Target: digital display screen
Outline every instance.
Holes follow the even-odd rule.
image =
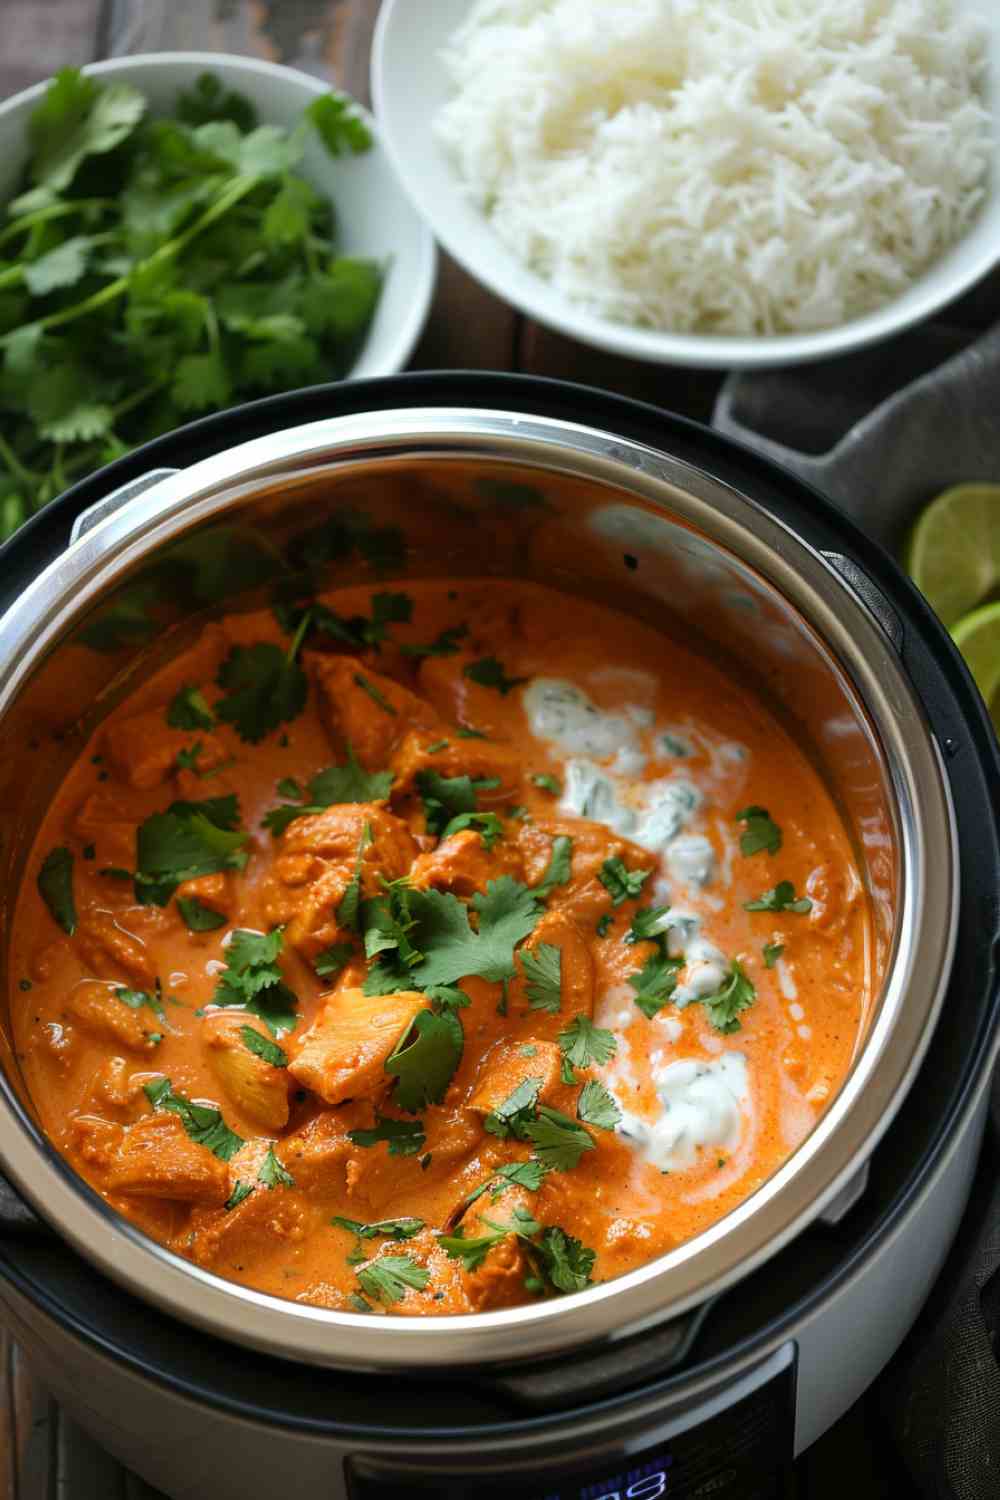
[[[794,1421],[794,1365],[790,1362],[739,1400],[716,1412],[667,1438],[575,1466],[571,1457],[545,1471],[491,1462],[488,1445],[483,1448],[484,1467],[478,1472],[440,1469],[437,1473],[384,1466],[376,1460],[360,1457],[347,1461],[347,1480],[351,1500],[514,1500],[703,1500],[779,1500],[785,1493],[793,1455]]]

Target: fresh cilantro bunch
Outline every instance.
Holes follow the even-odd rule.
[[[336,378],[348,372],[373,315],[382,282],[378,265],[339,254],[335,210],[296,170],[311,130],[334,156],[369,149],[370,134],[347,100],[334,94],[315,98],[294,130],[257,124],[252,105],[208,74],[178,97],[173,118],[151,119],[144,96],[128,83],[105,84],[67,68],[54,78],[27,123],[29,157],[20,191],[0,221],[0,541],[72,481],[197,413],[223,408],[245,397]]]

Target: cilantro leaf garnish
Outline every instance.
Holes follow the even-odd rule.
[[[462,1058],[464,1047],[464,1034],[460,1019],[450,1010],[436,1012],[429,1009],[418,1012],[410,1029],[385,1062],[385,1071],[398,1080],[392,1099],[396,1106],[410,1113],[418,1113],[430,1104],[441,1102]]]
[[[486,1193],[490,1191],[491,1201],[495,1202],[513,1186],[523,1187],[526,1191],[537,1192],[548,1170],[537,1158],[532,1157],[525,1161],[507,1163],[500,1166],[492,1176],[488,1178],[467,1197],[466,1206],[471,1205]]]
[[[734,821],[744,823],[745,827],[740,837],[740,847],[742,855],[749,856],[765,851],[772,855],[778,852],[783,842],[781,829],[770,817],[767,809],[752,804],[736,814]]]
[[[425,645],[402,644],[399,649],[403,654],[414,657],[445,656],[457,654],[460,649],[460,641],[469,634],[469,624],[464,623],[442,630],[432,643]]]
[[[220,977],[213,998],[213,1003],[221,1007],[242,1009],[259,1017],[277,1039],[294,1028],[299,1019],[296,996],[284,983],[276,961],[283,947],[283,937],[280,927],[266,935],[242,929],[234,930],[226,950],[227,965]]]
[[[422,959],[423,955],[414,945],[409,935],[416,924],[410,910],[411,892],[404,879],[389,885],[384,896],[363,903],[361,914],[366,957],[372,958],[381,953],[395,950],[394,963],[404,967],[411,967]]]
[[[224,914],[216,911],[205,905],[196,897],[179,897],[177,903],[181,916],[189,930],[199,932],[215,930],[226,924],[227,919]]]
[[[162,1023],[166,1024],[166,1016],[163,1004],[159,994],[136,990],[124,987],[117,987],[114,991],[115,997],[122,1003],[132,1009],[148,1008]]]
[[[785,911],[797,914],[806,914],[812,910],[812,902],[808,897],[796,898],[794,884],[786,879],[765,892],[758,898],[744,903],[744,909],[751,912],[764,911]]]
[[[307,622],[307,616],[287,653],[273,643],[259,642],[249,646],[234,646],[220,668],[216,681],[226,694],[214,705],[218,717],[233,725],[243,740],[255,744],[284,723],[292,721],[304,711],[307,695],[307,678],[295,659]]]
[[[571,862],[573,843],[571,836],[559,835],[553,840],[549,861],[540,883],[531,889],[537,899],[546,899],[556,886],[568,883],[571,878]]]
[[[606,937],[613,923],[613,917],[611,913],[604,913],[597,921],[595,928],[598,937],[602,938]]]
[[[582,1244],[577,1238],[568,1234],[558,1226],[549,1226],[544,1230],[536,1248],[539,1253],[545,1273],[552,1284],[559,1292],[570,1293],[581,1291],[591,1285],[591,1275],[596,1259],[596,1253]]]
[[[669,908],[664,906],[643,908],[635,913],[628,931],[625,936],[625,941],[631,944],[646,940],[659,941],[664,934],[667,926],[662,920],[668,914]]]
[[[283,1048],[249,1025],[243,1025],[240,1031],[241,1039],[248,1050],[273,1067],[284,1068],[288,1066],[288,1058]]]
[[[756,997],[755,987],[737,960],[733,960],[728,976],[719,990],[712,996],[704,997],[701,1001],[713,1026],[721,1032],[729,1034],[741,1029],[739,1014],[751,1006]]]
[[[299,806],[288,804],[271,809],[265,815],[261,823],[276,837],[283,833],[296,818],[319,813],[334,804],[379,802],[387,799],[394,779],[390,771],[367,773],[356,760],[352,748],[347,746],[348,761],[345,765],[328,767],[312,777],[305,792],[289,779],[278,786],[279,793],[298,799]]]
[[[293,634],[308,615],[307,632],[315,630],[347,645],[353,650],[361,652],[371,647],[378,653],[388,634],[388,626],[393,623],[407,623],[412,617],[413,601],[406,593],[386,593],[373,594],[371,619],[361,614],[345,618],[323,603],[314,601],[306,605],[291,606],[283,604],[276,607],[275,613],[282,628]]]
[[[581,1013],[575,1017],[567,1028],[559,1034],[558,1040],[561,1051],[571,1066],[578,1068],[604,1065],[614,1057],[617,1050],[617,1040],[613,1032],[596,1026],[587,1015]]]
[[[600,1129],[612,1131],[622,1118],[619,1106],[605,1086],[597,1080],[590,1080],[584,1086],[578,1099],[577,1112],[579,1120]]]
[[[427,830],[429,834],[442,837],[459,829],[452,826],[459,817],[477,812],[477,791],[492,789],[500,785],[499,778],[485,778],[474,780],[468,776],[445,777],[433,770],[425,769],[417,773],[416,782],[423,804]]]
[[[167,711],[167,723],[170,727],[185,730],[211,730],[215,724],[215,720],[201,691],[196,686],[186,685],[180,688],[172,700]]]
[[[409,1256],[384,1256],[357,1270],[358,1281],[369,1296],[390,1305],[402,1299],[408,1289],[423,1290],[430,1280],[430,1272]]]
[[[463,670],[463,676],[484,687],[496,689],[502,696],[506,696],[516,687],[528,681],[527,677],[510,678],[497,658],[490,656],[466,664]]]
[[[458,727],[455,731],[457,738],[469,739],[488,740],[488,736],[484,732],[469,726],[464,725]]]
[[[270,1190],[279,1186],[294,1187],[294,1179],[276,1156],[273,1146],[269,1146],[267,1153],[258,1171],[257,1180]]]
[[[763,945],[762,952],[766,969],[773,969],[778,961],[784,953],[784,944],[772,942]]]
[[[463,978],[476,975],[495,983],[515,976],[514,949],[534,928],[540,912],[532,892],[511,877],[505,876],[487,883],[486,893],[476,892],[471,903],[479,918],[478,931],[472,931],[465,906],[451,893],[413,891],[409,906],[416,923],[411,938],[425,957],[411,972],[413,986],[420,989],[433,985],[450,985]]]
[[[350,931],[358,931],[361,909],[363,860],[365,851],[372,842],[371,824],[366,822],[359,839],[353,875],[338,906],[337,920],[340,926]]]
[[[173,802],[164,813],[154,813],[138,827],[136,841],[135,893],[141,904],[167,905],[179,885],[190,880],[231,869],[243,870],[248,857],[243,848],[249,835],[232,827],[239,815],[235,795],[194,802]]]
[[[582,1290],[591,1284],[591,1274],[596,1257],[594,1252],[557,1226],[549,1226],[544,1229],[523,1209],[515,1209],[510,1224],[499,1224],[484,1217],[487,1232],[473,1238],[467,1238],[460,1228],[452,1236],[439,1236],[438,1243],[451,1258],[460,1260],[466,1273],[475,1271],[482,1263],[489,1251],[509,1235],[516,1235],[548,1281],[556,1290],[568,1293]]]
[[[524,1135],[534,1143],[537,1157],[548,1170],[564,1171],[572,1170],[587,1151],[595,1149],[595,1143],[587,1131],[563,1113],[543,1104],[538,1110],[537,1119],[527,1121],[524,1126]]]
[[[225,1211],[229,1212],[236,1208],[250,1196],[254,1190],[252,1184],[237,1181],[229,1198],[224,1206]]]
[[[359,1239],[366,1240],[383,1237],[399,1241],[404,1241],[414,1237],[425,1227],[424,1221],[416,1217],[404,1217],[364,1223],[335,1215],[331,1220],[331,1224],[352,1234]]]
[[[562,951],[558,946],[540,942],[534,952],[525,949],[518,954],[526,982],[526,992],[530,1008],[558,1014],[561,1004],[561,965]]]
[[[228,1162],[244,1144],[243,1139],[227,1127],[219,1108],[195,1103],[175,1091],[169,1078],[164,1077],[145,1084],[144,1091],[154,1110],[169,1110],[178,1116],[188,1135],[196,1143],[204,1146],[223,1161]]]
[[[317,131],[327,150],[334,157],[347,153],[359,154],[368,150],[372,143],[371,133],[353,101],[347,95],[331,91],[312,100],[305,110],[306,117]]]
[[[513,1134],[520,1139],[524,1138],[524,1127],[534,1112],[543,1082],[542,1077],[527,1077],[513,1090],[511,1094],[484,1117],[483,1124],[486,1131],[503,1139]]]
[[[635,991],[634,1001],[637,1006],[647,1018],[652,1019],[669,1001],[677,985],[679,968],[683,967],[683,960],[660,952],[652,955],[638,972],[628,977],[628,983]]]
[[[531,779],[533,784],[557,797],[562,796],[562,786],[559,780],[553,775],[546,773],[532,775]]]
[[[426,1139],[421,1121],[405,1121],[383,1116],[377,1113],[375,1127],[349,1131],[349,1138],[354,1144],[364,1148],[373,1147],[383,1141],[387,1143],[389,1156],[406,1156],[417,1155],[423,1147]]]
[[[68,848],[61,846],[50,851],[41,865],[37,881],[39,891],[50,913],[59,926],[71,937],[75,932],[78,920],[74,896],[73,883],[74,857]]]
[[[604,860],[597,877],[611,895],[613,907],[617,907],[627,900],[639,898],[643,885],[651,872],[647,870],[629,870],[620,857],[614,856]]]
[[[479,833],[486,852],[491,852],[497,841],[503,836],[504,828],[501,818],[493,812],[470,812],[462,813],[451,819],[442,832],[442,840],[469,828]]]
[[[336,977],[351,959],[354,951],[352,945],[348,943],[334,943],[316,955],[312,961],[314,970],[319,977],[325,979],[332,979]]]
[[[353,679],[355,684],[365,692],[380,709],[392,716],[397,716],[397,710],[371,681],[359,673],[355,673]]]

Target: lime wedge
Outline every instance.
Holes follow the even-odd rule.
[[[995,727],[1000,731],[1000,601],[973,611],[953,626],[951,633],[964,658],[989,709]]]
[[[1000,484],[963,484],[944,491],[922,512],[910,536],[904,561],[908,572],[944,624],[950,628],[965,614],[984,602],[1000,584]]]

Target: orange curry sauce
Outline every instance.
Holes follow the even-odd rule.
[[[233,648],[292,639],[271,613],[228,616],[133,694],[100,726],[69,775],[36,840],[13,931],[12,976],[17,1053],[43,1126],[72,1164],[119,1213],[197,1264],[271,1293],[327,1307],[444,1315],[523,1302],[619,1275],[704,1229],[750,1194],[798,1146],[846,1076],[870,986],[870,912],[844,828],[815,769],[756,695],[717,666],[625,615],[530,585],[419,581],[361,649],[315,627],[298,653],[309,693],[303,710],[251,743],[218,713],[226,692],[216,684]],[[166,904],[136,900],[137,828],[172,805],[236,795],[244,865],[154,892]],[[261,825],[350,749],[364,772],[392,772],[390,790],[291,818],[283,833]],[[390,931],[381,960],[390,994],[365,993],[378,942],[373,906],[394,886],[397,918],[415,891],[420,919],[409,929],[418,957],[400,967]],[[465,942],[487,942],[507,982],[485,976],[451,977],[441,999],[420,976],[447,969],[441,921],[467,927]],[[270,984],[261,970],[243,989],[219,992],[234,930],[278,930]],[[485,782],[474,805],[493,816],[441,837],[454,808],[425,805],[432,774]],[[45,906],[36,876],[54,847],[72,853],[75,933],[68,935]],[[196,686],[213,722],[193,729],[168,726],[168,712],[181,690]],[[340,590],[323,598],[340,619],[373,616],[372,589]],[[404,1222],[359,1238],[334,1220]],[[784,909],[745,910],[743,904],[778,889]],[[755,831],[780,848],[741,852],[741,837]],[[179,904],[217,926],[189,931]],[[238,1009],[262,972],[261,1005]],[[365,1144],[378,1120],[398,1140]],[[536,1163],[510,1181],[497,1170],[512,1163]]]

